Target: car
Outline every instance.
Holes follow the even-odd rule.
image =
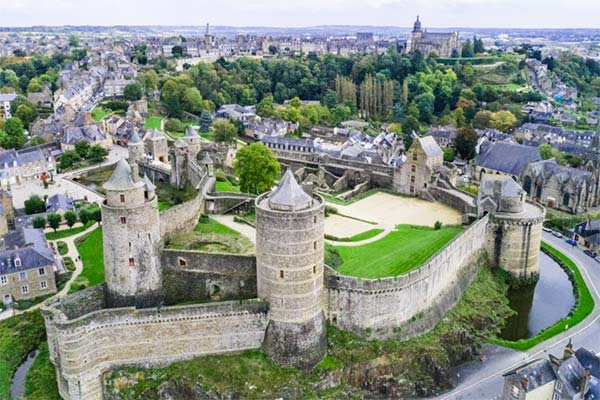
[[[593,258],[596,258],[597,256],[597,254],[591,250],[587,249],[585,251],[584,249],[584,254],[585,254]]]
[[[596,256],[598,257],[595,257],[595,261],[599,263],[600,263],[600,256]]]
[[[576,246],[577,244],[577,242],[573,239],[569,239],[571,238],[567,239],[566,238],[566,243],[570,244],[572,246]]]
[[[548,227],[544,226],[542,228],[543,231],[548,232],[552,232],[552,229]]]
[[[558,238],[562,238],[563,236],[560,232],[556,231],[552,231],[552,235]]]

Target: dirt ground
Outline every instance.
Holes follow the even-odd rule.
[[[336,237],[343,238],[350,237],[372,229],[378,228],[378,226],[337,215],[333,214],[326,218],[325,225],[325,233]],[[339,210],[339,206],[337,206]]]
[[[410,224],[426,226],[433,226],[437,220],[447,225],[461,224],[462,218],[461,213],[443,204],[430,202],[410,197],[402,197],[380,192],[347,206],[332,204],[342,214],[369,221],[377,222],[379,226],[366,224],[362,225],[364,231],[375,228],[393,229],[398,224]],[[363,224],[343,217],[343,226],[335,230],[343,228],[345,232],[353,232],[359,227],[353,223]],[[331,225],[337,226],[340,222],[329,223],[331,217],[326,220],[325,232],[336,236],[340,236],[329,231]],[[349,233],[342,236],[351,236],[357,233]]]

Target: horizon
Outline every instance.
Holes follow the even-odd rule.
[[[296,3],[279,2],[274,0],[222,0],[218,5],[204,0],[189,4],[184,0],[171,0],[168,4],[155,0],[105,0],[102,4],[89,0],[14,0],[0,5],[0,26],[7,28],[83,26],[111,27],[118,26],[188,26],[192,27],[203,26],[208,22],[213,26],[240,28],[260,27],[265,28],[304,28],[326,26],[370,26],[375,27],[410,28],[419,14],[424,28],[438,29],[458,27],[476,29],[600,29],[596,18],[600,13],[600,2],[589,0],[574,0],[568,3],[558,0],[533,0],[525,2],[516,0],[306,0]]]

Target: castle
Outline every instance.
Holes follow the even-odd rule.
[[[451,57],[454,51],[458,54],[460,54],[462,47],[458,32],[440,33],[433,33],[423,29],[418,15],[410,36],[407,40],[405,47],[405,52],[408,53],[418,51],[426,56],[430,54],[433,51],[437,53],[438,57]]]
[[[256,256],[214,254],[166,248],[165,241],[174,234],[192,229],[202,213],[228,208],[218,202],[232,200],[209,193],[215,182],[211,164],[191,133],[173,145],[171,179],[175,185],[185,179],[199,191],[196,199],[159,213],[154,185],[148,178],[137,140],[130,142],[130,161],[120,160],[111,177],[105,184],[106,198],[102,205],[105,283],[44,304],[42,312],[46,324],[51,363],[56,367],[60,395],[66,399],[101,399],[103,395],[102,375],[113,368],[125,365],[162,365],[194,357],[260,348],[272,360],[281,365],[305,369],[311,368],[325,357],[327,348],[326,322],[370,338],[409,337],[429,331],[458,300],[475,275],[482,256],[487,253],[494,265],[504,267],[518,276],[529,276],[536,273],[543,208],[524,201],[524,196],[514,184],[495,175],[483,177],[482,191],[477,199],[434,180],[433,171],[429,179],[431,197],[464,211],[472,221],[464,231],[417,269],[403,275],[380,279],[365,279],[343,276],[324,264],[324,201],[320,196],[307,193],[298,183],[294,174],[289,168],[276,188],[255,198],[256,222]],[[419,146],[416,157],[432,152]]]

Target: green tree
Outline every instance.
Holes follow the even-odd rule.
[[[212,125],[212,117],[209,111],[205,109],[203,109],[200,116],[199,123],[199,128],[201,132],[209,132]]]
[[[79,39],[77,35],[73,34],[72,34],[70,35],[69,36],[69,43],[71,47],[78,47],[79,45]]]
[[[98,208],[95,208],[90,211],[91,220],[95,221],[99,223],[102,221],[101,212],[100,208],[96,207]]]
[[[38,93],[43,91],[43,87],[39,79],[35,77],[29,81],[27,88],[27,92],[30,93]]]
[[[179,45],[175,46],[173,46],[171,52],[173,57],[179,58],[183,56],[183,47]]]
[[[178,132],[183,131],[183,125],[181,121],[179,119],[175,118],[170,118],[168,119],[167,119],[164,126],[166,131],[171,132]]]
[[[107,155],[107,151],[101,145],[97,144],[95,144],[90,147],[87,154],[87,159],[95,163],[101,162],[105,159]]]
[[[69,210],[64,213],[63,218],[64,218],[66,223],[69,228],[72,228],[73,226],[77,221],[77,215],[74,211],[70,210]]]
[[[146,91],[153,91],[158,89],[159,85],[159,79],[158,75],[155,70],[149,70],[143,74],[142,79],[143,80]]]
[[[473,45],[470,39],[467,39],[467,40],[463,45],[461,56],[464,58],[471,58],[475,56],[475,51],[474,53]]]
[[[481,110],[476,113],[474,117],[473,124],[475,128],[482,129],[489,128],[491,125],[491,121],[493,113],[491,111],[485,110]]]
[[[90,211],[86,208],[79,210],[79,219],[82,224],[86,225],[91,219]]]
[[[270,94],[269,94],[263,98],[257,105],[256,110],[257,115],[261,116],[262,117],[272,117],[274,114],[274,97]]]
[[[36,120],[38,114],[36,110],[28,105],[23,104],[18,106],[15,113],[15,117],[19,118],[23,123],[24,125],[28,126]]]
[[[46,211],[45,205],[45,201],[41,197],[37,195],[31,195],[24,203],[25,209],[25,213],[28,215],[34,214],[41,213]]]
[[[75,145],[75,150],[79,156],[80,158],[85,159],[87,158],[90,147],[90,145],[87,141],[83,140],[82,140]]]
[[[234,143],[237,136],[237,129],[231,122],[224,120],[218,120],[213,123],[213,128],[215,135],[215,139],[217,142]]]
[[[36,229],[44,229],[46,226],[46,219],[42,216],[36,216],[32,221],[33,227]]]
[[[490,122],[492,127],[499,130],[503,132],[507,132],[517,123],[517,119],[513,113],[507,110],[501,110],[492,114]]]
[[[453,162],[455,159],[455,153],[454,149],[446,147],[444,148],[443,149],[443,158],[445,162]]]
[[[280,174],[280,165],[270,149],[260,143],[254,143],[244,147],[238,151],[235,159],[234,166],[236,174],[240,179],[240,187],[243,192],[254,194],[259,194],[270,190],[274,185],[276,180]]]
[[[140,100],[143,96],[144,95],[143,88],[141,84],[135,81],[132,81],[132,82],[126,85],[123,90],[123,94],[124,98],[130,101],[135,101]]]
[[[81,49],[77,48],[72,50],[72,56],[73,60],[78,61],[80,61],[84,59],[87,55],[87,50],[85,49]]]
[[[22,121],[18,117],[13,117],[5,121],[2,134],[0,134],[0,146],[6,149],[21,149],[26,142],[26,138],[24,133],[24,129]]]
[[[77,152],[77,151],[73,150],[69,150],[64,152],[60,159],[59,165],[62,170],[63,170],[67,169],[71,167],[75,164],[81,161],[81,158]]]
[[[53,229],[56,232],[62,220],[62,216],[60,214],[56,213],[50,213],[47,215],[47,219],[49,227]]]
[[[457,134],[454,140],[454,147],[462,159],[469,160],[475,156],[475,150],[477,143],[478,138],[477,134],[475,130],[471,128],[460,128],[457,132]]]
[[[538,146],[540,156],[544,161],[553,157],[553,148],[551,145],[547,144],[542,144]]]

